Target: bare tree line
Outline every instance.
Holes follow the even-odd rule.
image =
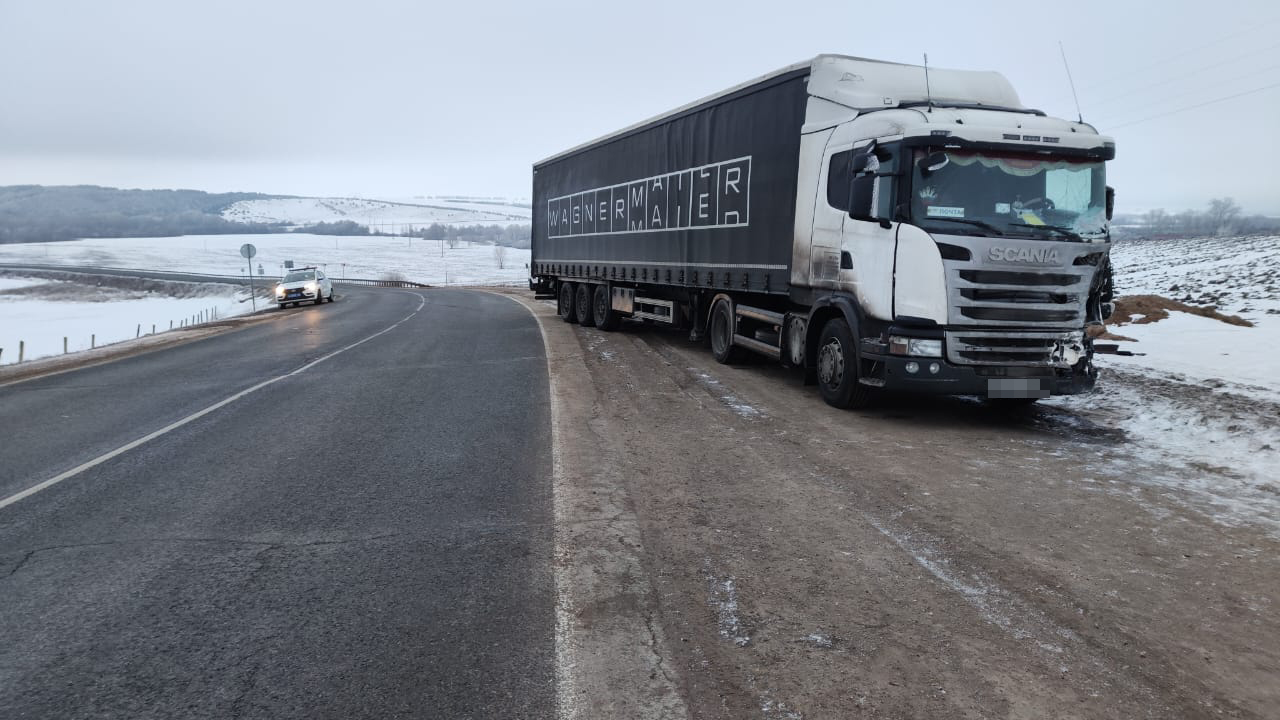
[[[1190,209],[1175,213],[1168,212],[1162,208],[1150,210],[1140,215],[1123,218],[1125,224],[1137,226],[1148,233],[1160,235],[1215,235],[1222,236],[1280,232],[1280,218],[1268,217],[1260,214],[1245,215],[1243,210],[1231,197],[1211,199],[1206,210],[1200,211]]]

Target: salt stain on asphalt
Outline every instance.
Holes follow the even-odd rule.
[[[938,548],[936,543],[867,515],[868,523],[909,555],[922,567],[946,586],[956,592],[988,622],[999,627],[1018,640],[1030,640],[1041,651],[1061,656],[1065,651],[1058,639],[1075,642],[1080,638],[1074,631],[1054,624],[1025,606],[1008,592],[1002,589],[990,578],[979,572],[968,572],[968,579],[961,579],[951,568],[952,562]]]
[[[736,414],[742,417],[763,417],[764,413],[752,405],[743,401],[737,396],[725,389],[721,383],[706,373],[694,368],[686,368],[699,383],[715,395]]]
[[[734,577],[719,578],[708,570],[706,575],[709,589],[709,602],[716,611],[718,631],[721,637],[732,642],[739,647],[746,647],[752,641],[738,615],[739,607],[737,591]]]

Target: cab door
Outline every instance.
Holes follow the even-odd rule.
[[[822,278],[823,286],[852,294],[866,314],[882,319],[892,319],[893,281],[896,227],[884,228],[877,222],[855,220],[849,216],[850,189],[853,157],[870,146],[871,140],[852,140],[845,125],[833,135],[825,154],[822,185],[826,190],[825,197],[820,198],[814,220],[814,278]]]

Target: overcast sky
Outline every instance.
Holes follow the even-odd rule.
[[[0,184],[78,184],[312,195],[407,196],[453,194],[529,197],[530,164],[542,157],[777,68],[827,51],[917,64],[925,51],[935,66],[1002,71],[1026,104],[1066,118],[1076,114],[1057,42],[1065,46],[1086,119],[1117,139],[1118,156],[1109,173],[1122,211],[1200,207],[1211,197],[1232,196],[1250,212],[1280,213],[1280,4],[1273,0],[1005,2],[858,2],[645,0],[562,2],[254,0],[191,3],[178,0],[0,0]],[[1244,96],[1152,119],[1146,118],[1270,86]]]

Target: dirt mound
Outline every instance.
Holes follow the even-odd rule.
[[[1090,338],[1097,339],[1117,341],[1137,342],[1137,340],[1129,337],[1111,333],[1105,327],[1099,326],[1091,326],[1085,329],[1087,334]]]
[[[1236,326],[1253,327],[1253,323],[1243,318],[1218,312],[1216,306],[1195,306],[1157,295],[1137,295],[1121,297],[1115,300],[1115,310],[1106,321],[1106,325],[1147,324],[1168,318],[1170,311],[1178,311],[1213,319]],[[1135,321],[1134,316],[1140,316]]]

